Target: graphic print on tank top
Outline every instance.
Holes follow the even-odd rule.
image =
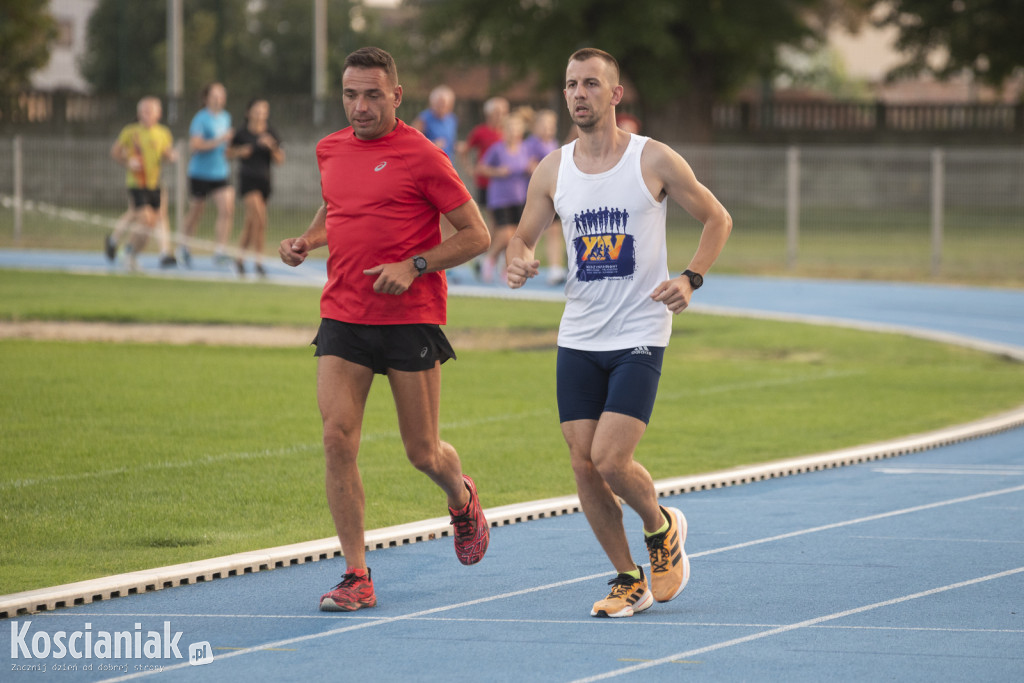
[[[636,257],[634,236],[626,232],[629,216],[628,210],[613,207],[603,206],[584,210],[574,215],[573,243],[576,265],[576,279],[582,283],[608,279],[632,279],[636,269]]]

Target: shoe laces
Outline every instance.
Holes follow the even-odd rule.
[[[627,574],[619,573],[607,583],[613,587],[608,597],[623,597],[629,594],[633,588],[642,579],[636,579]]]
[[[667,531],[647,538],[645,540],[650,555],[652,572],[661,572],[669,570],[670,555],[666,546]]]
[[[364,577],[354,573],[348,573],[342,576],[342,580],[335,586],[333,590],[338,590],[344,588],[350,588],[361,582],[368,580],[368,576]]]
[[[469,505],[465,513],[457,515],[452,515],[451,522],[455,529],[456,535],[463,537],[471,535],[475,533],[475,520],[471,513],[473,505]]]

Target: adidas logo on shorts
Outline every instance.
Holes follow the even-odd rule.
[[[651,356],[652,354],[647,346],[639,346],[635,347],[631,353],[631,355],[646,355]]]

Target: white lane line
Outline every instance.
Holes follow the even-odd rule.
[[[904,542],[908,541],[934,543],[938,542],[943,543],[971,543],[1005,545],[1024,544],[1024,540],[1006,540],[974,538],[943,538],[921,537],[887,536],[857,535],[851,538],[870,540],[892,540]]]
[[[810,528],[709,550],[688,555],[691,558],[706,556],[808,534],[912,513],[1012,493],[1024,491],[1024,485],[971,495],[888,512]]]
[[[1024,469],[984,470],[964,469],[926,468],[889,467],[885,468],[873,468],[873,472],[885,474],[902,475],[919,475],[923,474],[934,475],[973,475],[996,476],[1019,476],[1024,475]]]
[[[409,614],[377,619],[356,624],[341,627],[324,632],[304,635],[255,646],[215,656],[214,662],[234,657],[330,636],[363,629],[369,627],[392,623],[438,613],[561,587],[584,581],[594,580],[607,576],[609,572],[605,571],[598,574],[543,585],[433,608]],[[158,670],[146,671],[109,679],[104,679],[105,683],[137,679],[142,677],[192,666],[187,661]]]
[[[264,619],[271,620],[306,619],[311,620],[334,619],[377,621],[381,618],[359,615],[347,615],[341,618],[336,614],[293,615],[289,614],[246,614],[126,613],[100,613],[74,612],[74,617],[112,617],[161,619],[184,618],[211,619]],[[409,621],[456,623],[509,624],[543,624],[588,626],[597,623],[594,618],[578,619],[549,619],[509,618],[406,616],[401,619]],[[906,631],[918,632],[1024,634],[1024,629],[963,628],[959,627],[823,625],[815,625],[807,628],[826,630]],[[629,620],[621,625],[642,628],[693,627],[704,628],[780,628],[785,624],[681,621],[653,621],[643,620]],[[31,617],[57,616],[53,613],[39,613]]]
[[[812,627],[825,622],[937,594],[1007,577],[1024,572],[1024,566],[1013,569],[931,589],[807,620],[757,633],[670,655],[666,657],[576,680],[571,683],[588,683],[625,675],[682,659],[687,659],[710,652],[804,628]]]
[[[438,613],[534,593],[607,577],[608,571],[567,580],[476,599],[389,618],[373,619],[320,633],[305,635],[251,647],[216,656],[215,661],[344,633],[370,627],[406,620],[411,620]],[[870,521],[1016,492],[1024,491],[1024,485],[927,504],[811,528],[701,552],[690,554],[691,559],[727,551]],[[157,670],[141,672],[105,681],[124,681],[191,666],[187,662]],[[805,626],[802,621],[800,625],[782,627],[765,633],[768,635]],[[677,654],[666,661],[683,657]],[[854,614],[857,610],[841,614]],[[1023,568],[1009,572],[1024,571]],[[937,588],[932,592],[941,592]]]

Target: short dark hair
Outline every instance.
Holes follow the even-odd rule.
[[[389,53],[382,49],[370,46],[361,48],[348,55],[344,63],[344,70],[350,67],[363,68],[378,68],[383,70],[387,76],[390,83],[394,86],[398,85],[397,67],[393,58]]]
[[[215,81],[214,82],[210,82],[203,86],[200,92],[200,104],[204,106],[211,90],[217,86],[224,87],[222,83]]]
[[[615,82],[617,83],[620,77],[620,68],[618,63],[614,56],[609,53],[597,48],[587,47],[578,50],[571,55],[568,61],[585,61],[594,58],[602,59],[613,67],[614,71]]]

